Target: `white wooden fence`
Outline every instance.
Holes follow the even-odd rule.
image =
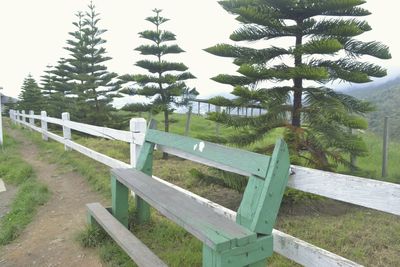
[[[131,168],[135,166],[139,150],[144,141],[144,137],[146,129],[146,119],[136,118],[130,120],[130,131],[125,131],[91,125],[70,121],[68,113],[62,113],[62,119],[47,117],[46,112],[42,111],[40,115],[35,115],[32,111],[27,114],[23,111],[10,110],[10,117],[13,122],[41,133],[44,140],[52,139],[65,145],[65,150],[75,150],[87,156],[112,168]],[[328,172],[297,166],[292,166],[293,173],[289,179],[288,186],[303,191],[377,210],[400,216],[400,185],[386,182]],[[361,266],[361,265],[299,239],[274,229],[274,251],[304,266]],[[130,165],[102,154],[72,141],[71,129],[98,137],[113,140],[119,140],[130,144]],[[236,212],[163,180],[157,177],[153,176],[157,180],[186,194],[200,203],[209,206],[219,213],[235,221]],[[59,125],[63,127],[63,137],[48,131],[47,123]],[[181,152],[169,150],[165,152],[179,156]],[[41,127],[35,126],[35,120],[39,120]]]

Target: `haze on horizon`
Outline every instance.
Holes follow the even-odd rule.
[[[148,29],[152,29],[152,25],[143,19],[152,14],[152,8],[158,8],[163,9],[162,15],[171,20],[163,27],[177,34],[177,42],[186,52],[168,59],[185,63],[197,78],[189,82],[189,86],[196,87],[202,97],[219,94],[227,94],[232,91],[232,87],[214,82],[209,78],[221,73],[235,73],[237,68],[230,59],[216,57],[202,50],[218,43],[234,43],[229,40],[229,35],[241,25],[218,4],[217,0],[188,1],[174,0],[138,0],[134,1],[122,0],[109,1],[105,0],[93,0],[101,17],[100,27],[109,30],[102,36],[108,41],[105,45],[108,55],[113,59],[105,63],[110,70],[122,74],[143,72],[133,64],[144,57],[133,49],[144,43],[138,36],[138,32]],[[2,39],[0,46],[0,84],[3,88],[2,93],[10,96],[17,97],[24,78],[30,73],[39,82],[47,65],[54,65],[62,57],[69,57],[65,48],[69,33],[74,30],[75,12],[85,10],[89,1],[75,0],[64,1],[44,0],[36,1],[8,0],[0,2],[0,32]],[[388,78],[396,77],[400,72],[400,40],[393,31],[393,21],[397,14],[397,9],[400,5],[396,0],[369,0],[362,6],[370,11],[372,15],[364,17],[372,27],[372,31],[363,34],[357,38],[364,41],[379,41],[389,46],[392,56],[391,60],[373,60],[370,56],[363,59],[383,66],[388,69]],[[350,84],[334,84],[335,87],[348,87]],[[278,41],[282,44],[287,45],[292,44],[288,40]],[[261,46],[267,46],[274,42],[266,41]],[[377,79],[378,83],[384,79]]]

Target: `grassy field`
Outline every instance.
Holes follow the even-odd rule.
[[[3,148],[0,152],[0,177],[4,180],[6,184],[10,184],[18,187],[18,191],[12,202],[10,211],[0,220],[0,245],[4,245],[9,243],[13,240],[18,237],[27,224],[32,221],[39,205],[43,205],[48,200],[50,193],[47,188],[36,180],[34,171],[31,166],[21,159],[21,157],[18,152],[18,144],[10,136],[5,135]]]
[[[281,209],[276,228],[316,245],[367,266],[400,266],[400,221],[398,217],[330,200],[318,198],[304,200],[296,202],[285,202]],[[201,243],[182,229],[153,211],[151,221],[148,225],[142,226],[135,224],[133,213],[131,220],[133,232],[161,258],[170,266],[201,266]],[[233,209],[237,208],[242,195],[237,191],[225,187],[222,179],[205,179],[195,173],[201,173],[208,177],[215,177],[215,172],[209,168],[190,162],[172,157],[166,161],[161,159],[161,155],[157,152],[154,167],[154,174],[162,178],[216,202]],[[75,170],[87,178],[94,188],[109,197],[110,193],[109,179],[109,169],[75,152],[65,152],[62,145],[54,142],[43,142],[39,134],[24,131],[27,138],[31,138],[40,146],[44,160],[48,160],[62,164],[65,168]],[[84,246],[97,246],[102,259],[110,266],[134,266],[126,255],[101,231],[89,228],[80,235],[79,239]],[[120,142],[73,136],[77,142],[115,158],[129,162],[129,145]],[[194,115],[192,123],[191,135],[195,136],[215,130],[215,124]],[[296,264],[274,253],[269,262],[269,266],[296,266]],[[171,127],[172,132],[182,133],[185,122],[185,116],[173,114],[173,118],[177,120]],[[359,159],[360,166],[365,164],[371,171],[379,169],[378,164],[372,164],[371,159]],[[373,147],[378,147],[377,138],[367,136],[373,141],[366,140]],[[391,174],[396,172],[397,165],[393,164],[388,171],[395,181],[396,177]],[[221,134],[229,134],[228,129],[221,129]],[[275,136],[269,137],[271,141],[280,134],[274,132]]]

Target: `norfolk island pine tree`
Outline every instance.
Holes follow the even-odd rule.
[[[17,106],[17,108],[21,110],[25,110],[25,112],[30,112],[28,111],[32,110],[36,113],[39,113],[43,107],[44,100],[39,86],[30,73],[24,80],[21,88],[21,92],[19,95],[19,100]]]
[[[139,33],[140,37],[149,41],[152,44],[141,45],[135,49],[143,55],[154,56],[156,60],[138,60],[135,65],[148,71],[151,74],[144,74],[124,75],[120,77],[123,82],[134,82],[138,86],[134,88],[124,88],[122,92],[130,94],[145,96],[152,99],[150,105],[133,105],[135,109],[143,107],[143,111],[150,111],[154,113],[164,112],[164,130],[169,133],[169,113],[174,110],[174,105],[183,105],[187,104],[188,97],[192,97],[197,94],[196,90],[188,88],[185,83],[186,80],[196,78],[188,71],[188,67],[182,63],[174,62],[169,62],[164,59],[166,55],[183,53],[185,51],[175,44],[169,45],[168,42],[176,40],[175,34],[169,31],[161,30],[161,25],[168,21],[168,19],[160,16],[161,9],[153,9],[154,15],[145,19],[155,26],[155,30],[147,30]]]
[[[227,11],[237,16],[237,20],[243,24],[241,28],[232,33],[230,37],[235,42],[247,41],[251,42],[286,37],[291,38],[293,45],[288,48],[274,46],[258,49],[237,45],[219,44],[205,50],[215,55],[234,58],[234,64],[239,66],[238,72],[242,75],[219,75],[213,78],[217,82],[234,86],[233,94],[237,98],[233,100],[217,97],[209,102],[219,105],[242,106],[258,106],[267,110],[266,114],[251,119],[223,114],[211,114],[210,119],[238,129],[240,133],[232,136],[229,141],[243,145],[247,145],[263,138],[267,133],[276,128],[284,128],[284,136],[291,150],[292,162],[302,163],[324,169],[331,169],[338,164],[351,165],[350,160],[344,156],[350,154],[357,156],[365,155],[367,149],[361,138],[349,133],[349,129],[363,129],[368,126],[362,115],[372,110],[371,105],[355,98],[333,90],[327,87],[328,82],[341,81],[353,83],[365,83],[371,81],[371,77],[382,77],[386,75],[386,70],[374,64],[360,61],[365,55],[381,59],[391,59],[388,47],[376,41],[368,42],[358,41],[355,37],[371,29],[367,22],[359,19],[371,13],[360,6],[366,1],[358,0],[238,0],[219,2]],[[291,81],[293,83],[270,87],[270,81],[275,82]],[[258,152],[269,152],[271,147],[259,147]],[[286,119],[290,113],[290,122]]]
[[[112,83],[112,79],[118,76],[117,74],[108,72],[106,66],[102,64],[112,58],[105,56],[106,51],[103,45],[106,41],[101,36],[106,30],[98,28],[98,24],[100,20],[99,15],[95,10],[95,6],[91,2],[86,13],[80,12],[76,13],[77,21],[73,23],[75,27],[75,31],[69,33],[72,38],[66,41],[68,45],[65,49],[70,52],[70,58],[67,59],[67,67],[68,82],[71,87],[71,91],[70,98],[72,103],[71,112],[72,117],[80,121],[100,125],[106,124],[112,120],[111,115],[112,108],[111,103],[113,98],[119,96],[117,92],[119,88],[116,83]]]

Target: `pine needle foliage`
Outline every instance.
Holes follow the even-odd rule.
[[[71,88],[69,96],[73,101],[72,117],[77,120],[97,125],[106,125],[113,120],[111,111],[113,110],[111,103],[113,98],[121,96],[118,94],[119,86],[112,80],[117,77],[116,73],[109,72],[103,63],[111,59],[111,57],[106,56],[106,50],[104,47],[105,39],[101,36],[107,31],[99,27],[100,19],[94,4],[90,2],[87,12],[78,12],[76,15],[77,21],[72,24],[75,26],[75,31],[69,33],[72,39],[67,40],[68,47],[64,48],[70,52],[70,58],[67,59],[67,67],[68,83]]]
[[[211,79],[217,82],[233,86],[236,99],[230,100],[219,97],[209,100],[213,104],[227,106],[253,106],[265,109],[267,113],[258,117],[246,118],[225,114],[210,114],[210,119],[238,129],[240,134],[233,136],[230,141],[242,145],[247,145],[263,138],[271,129],[284,128],[284,137],[289,144],[293,162],[324,169],[332,169],[338,164],[350,166],[350,159],[345,155],[362,156],[367,152],[366,147],[360,138],[352,134],[348,129],[364,129],[368,126],[362,116],[372,110],[372,106],[353,97],[335,91],[327,86],[331,82],[368,83],[373,78],[386,76],[386,70],[377,65],[363,61],[365,55],[381,59],[391,59],[388,46],[375,41],[367,42],[356,40],[357,36],[372,29],[367,21],[360,19],[371,13],[362,7],[364,0],[227,0],[219,2],[224,9],[235,16],[242,26],[231,34],[230,39],[240,43],[236,45],[218,44],[205,50],[210,53],[218,56],[232,58],[237,66],[239,75],[221,74]],[[271,40],[283,38],[293,41],[290,47],[271,46]],[[263,48],[253,48],[244,45],[251,42],[266,44]],[[269,152],[272,147],[260,147],[259,152]]]
[[[44,102],[43,96],[42,95],[41,90],[35,79],[33,78],[31,74],[29,74],[24,80],[22,85],[17,108],[20,110],[25,110],[25,112],[30,112],[28,111],[33,110],[36,114],[40,112],[43,106]]]
[[[61,117],[62,112],[71,111],[73,103],[72,102],[73,98],[71,97],[72,91],[72,85],[68,82],[70,82],[70,72],[71,68],[66,58],[60,58],[55,67],[51,71],[52,78],[53,92],[49,100],[48,108],[47,112],[48,116],[57,117]]]
[[[184,64],[179,62],[170,62],[165,60],[165,56],[186,52],[176,44],[170,44],[171,41],[176,41],[176,37],[174,33],[166,30],[162,30],[161,26],[169,20],[160,15],[162,10],[158,9],[153,9],[154,16],[147,17],[146,20],[155,26],[155,30],[146,30],[139,33],[141,38],[147,40],[149,44],[140,45],[135,50],[140,52],[141,55],[148,56],[152,56],[156,60],[145,59],[137,61],[135,65],[146,70],[150,74],[138,74],[121,76],[121,80],[125,82],[134,82],[136,87],[126,88],[122,91],[129,94],[147,96],[152,102],[148,105],[136,105],[125,108],[137,110],[142,107],[144,111],[151,111],[154,115],[160,112],[164,113],[164,127],[166,132],[169,132],[169,113],[173,111],[176,106],[185,105],[188,103],[188,99],[197,95],[197,91],[187,86],[185,80],[196,78],[188,71],[188,67]]]

